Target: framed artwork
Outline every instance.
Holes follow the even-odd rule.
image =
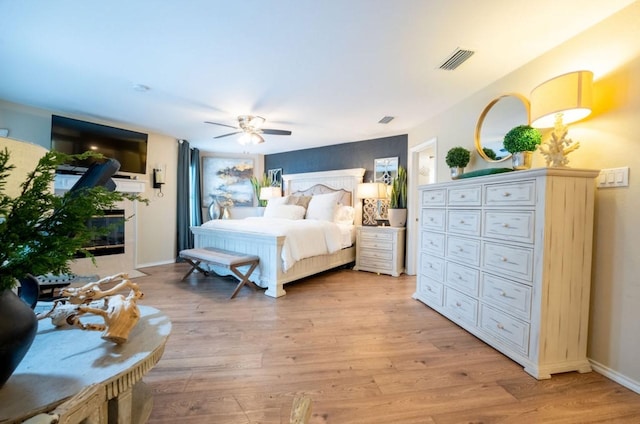
[[[282,168],[277,168],[279,169],[272,169],[268,170],[267,176],[270,183],[270,186],[275,187],[282,187]]]
[[[398,166],[398,157],[390,157],[384,158],[374,159],[374,182],[381,182],[390,185],[397,174]]]
[[[253,206],[254,200],[254,192],[250,180],[253,175],[254,167],[253,159],[247,158],[238,159],[234,158],[229,158],[211,157],[205,156],[203,159],[202,174],[203,196],[203,203],[210,204],[215,200],[219,205],[228,207],[233,206]]]

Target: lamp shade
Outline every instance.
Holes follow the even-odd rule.
[[[538,128],[549,128],[554,126],[556,115],[561,112],[563,124],[568,124],[584,118],[591,113],[593,72],[589,71],[577,71],[558,76],[541,84],[532,90],[530,97],[531,126]]]
[[[383,183],[376,182],[378,183],[362,183],[358,184],[357,189],[356,196],[361,199],[387,199],[387,186]]]
[[[279,187],[263,187],[260,189],[259,200],[268,200],[272,198],[281,197],[282,193],[281,192],[281,188]]]

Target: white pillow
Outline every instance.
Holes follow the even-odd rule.
[[[301,206],[295,205],[288,205],[270,205],[265,209],[264,216],[266,218],[277,218],[295,220],[299,220],[305,218],[305,208]]]
[[[316,195],[311,198],[306,214],[306,219],[312,219],[328,221],[332,222],[338,205],[338,201],[341,195],[340,192]]]
[[[335,212],[334,218],[334,222],[339,224],[352,225],[354,221],[355,211],[353,207],[349,206],[342,205],[338,205]]]
[[[265,208],[263,216],[264,215],[268,214],[269,209],[275,207],[275,206],[284,205],[287,203],[288,199],[289,196],[286,196],[282,197],[278,197],[269,199]]]

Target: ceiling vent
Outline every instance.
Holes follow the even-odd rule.
[[[387,124],[395,118],[391,116],[385,116],[379,120],[378,123],[383,124]]]
[[[439,67],[439,69],[446,70],[454,70],[458,67],[475,53],[474,51],[459,49],[461,48],[457,48],[452,55],[445,60]]]

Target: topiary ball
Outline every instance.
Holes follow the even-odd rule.
[[[505,136],[503,143],[504,147],[508,152],[513,153],[527,151],[535,151],[537,147],[541,142],[542,136],[539,130],[528,125],[519,125],[510,130]]]

